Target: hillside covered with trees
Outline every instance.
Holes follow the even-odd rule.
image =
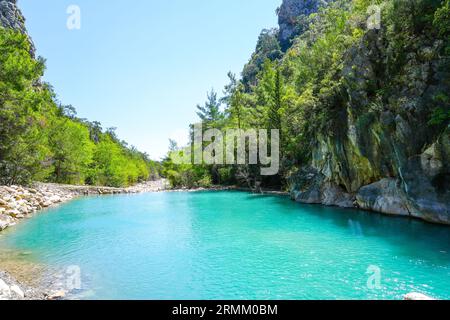
[[[449,169],[450,147],[449,129],[450,107],[450,0],[350,0],[322,1],[284,0],[278,11],[280,29],[263,30],[258,40],[256,49],[240,77],[230,74],[230,83],[225,88],[221,98],[211,91],[204,106],[196,106],[205,129],[250,128],[276,128],[281,130],[281,168],[278,176],[268,177],[260,176],[258,166],[246,165],[180,165],[173,162],[171,156],[184,150],[173,144],[163,170],[174,186],[207,186],[211,184],[239,184],[251,187],[259,186],[289,190],[294,199],[301,202],[357,207],[393,214],[417,216],[431,221],[450,223],[450,173]],[[367,22],[374,22],[378,12],[380,21],[373,26]]]
[[[151,161],[145,153],[140,152],[119,139],[115,133],[114,128],[103,130],[100,123],[77,118],[75,108],[62,105],[58,102],[50,84],[41,81],[45,68],[45,61],[41,58],[34,58],[34,48],[23,28],[14,28],[17,24],[12,20],[12,26],[0,27],[0,185],[27,184],[34,181],[39,181],[75,184],[105,185],[118,187],[127,186],[149,179],[152,175],[157,174],[156,163]],[[19,21],[24,21],[21,15],[15,18]],[[4,19],[2,11],[2,24]]]

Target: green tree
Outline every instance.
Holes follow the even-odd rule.
[[[77,118],[76,108],[58,103],[51,87],[41,81],[45,66],[43,59],[35,59],[30,53],[30,43],[27,36],[10,30],[0,28],[0,184],[24,184],[35,180],[80,184],[85,183],[115,186],[127,186],[149,178],[151,167],[153,177],[158,176],[159,166],[149,160],[147,156],[118,138],[114,128],[109,128],[104,133],[99,122],[91,122]]]
[[[83,184],[88,173],[88,168],[92,161],[94,145],[89,136],[89,130],[85,125],[67,118],[57,118],[49,135],[49,144],[53,155],[52,159],[54,168],[54,181],[59,183],[76,184]]]
[[[197,104],[197,114],[199,117],[207,126],[212,125],[212,126],[218,123],[223,119],[223,115],[219,108],[221,104],[217,96],[217,93],[213,90],[207,93],[207,100],[203,106]]]
[[[44,69],[44,63],[42,59],[34,60],[30,54],[30,44],[26,36],[0,27],[0,184],[11,184],[28,183],[35,177],[39,176],[41,169],[41,164],[46,158],[48,151],[45,145],[45,136],[40,129],[46,125],[45,120],[40,112],[45,112],[51,102],[51,95],[44,85],[38,85],[38,79],[42,76]]]

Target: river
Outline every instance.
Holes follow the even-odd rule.
[[[0,250],[26,253],[26,260],[67,271],[67,278],[79,271],[80,281],[71,282],[78,285],[75,297],[83,299],[402,299],[404,294],[415,291],[441,299],[450,299],[450,228],[404,218],[383,216],[375,213],[294,203],[284,196],[267,196],[235,191],[217,191],[213,192],[167,192],[80,198],[55,208],[49,209],[3,232],[0,238]]]

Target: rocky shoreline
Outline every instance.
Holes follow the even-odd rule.
[[[9,227],[13,226],[22,220],[31,217],[41,210],[55,206],[64,203],[81,196],[94,195],[133,194],[148,192],[157,192],[166,190],[168,187],[167,180],[150,181],[127,188],[121,188],[90,186],[82,186],[64,185],[45,183],[36,183],[30,187],[16,186],[0,186],[0,232]],[[0,300],[52,300],[64,298],[65,294],[62,290],[54,290],[45,286],[30,285],[22,281],[18,281],[15,274],[4,270],[0,270]]]
[[[126,188],[101,187],[97,186],[82,186],[64,185],[45,183],[35,183],[32,187],[12,186],[0,186],[0,231],[14,225],[19,221],[32,215],[40,210],[69,201],[79,196],[92,195],[132,194],[147,192],[155,192],[167,189],[167,182],[164,180],[157,181],[151,181],[139,184],[132,187]]]
[[[19,221],[36,212],[42,209],[47,208],[59,203],[67,202],[75,197],[74,193],[63,190],[64,189],[49,188],[43,185],[37,185],[29,188],[18,186],[4,186],[0,187],[0,231],[14,225]]]
[[[187,189],[170,189],[166,180],[160,180],[143,183],[129,188],[121,188],[65,185],[42,183],[37,183],[30,187],[12,186],[8,187],[4,186],[0,186],[0,231],[15,224],[24,218],[28,218],[40,210],[60,204],[81,196],[94,195],[131,194],[149,192],[157,192],[161,191],[176,192],[192,192],[233,190],[250,192],[254,190],[232,186],[225,187],[221,186],[217,186],[209,188]],[[0,300],[60,300],[66,298],[66,292],[51,285],[37,285],[18,280],[18,278],[14,273],[0,270]],[[409,293],[404,296],[403,300],[433,300],[433,298],[417,293]],[[290,192],[272,191],[261,191],[261,194],[278,195],[288,196]]]
[[[0,270],[0,300],[52,300],[56,298],[52,296],[52,293],[40,288],[32,287],[23,283],[19,282],[13,277],[8,273]]]

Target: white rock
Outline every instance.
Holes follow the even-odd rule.
[[[0,220],[0,231],[4,230],[5,229],[9,226],[9,225],[10,224],[5,221]]]
[[[0,299],[3,298],[9,298],[11,294],[11,291],[9,286],[1,279],[0,280]]]
[[[4,230],[5,229],[10,226],[14,225],[15,224],[13,218],[9,217],[11,216],[4,215],[2,216],[0,216],[0,231]]]
[[[20,207],[15,207],[11,209],[10,208],[9,213],[7,210],[7,214],[8,214],[13,217],[15,217],[19,215],[22,215],[22,211]]]
[[[49,294],[48,299],[49,300],[59,300],[65,297],[66,294],[65,291],[61,290],[57,291],[54,291]]]
[[[62,201],[61,200],[60,196],[56,195],[54,195],[50,197],[49,200],[50,201],[54,203],[58,203]]]
[[[23,299],[25,296],[24,292],[16,285],[12,285],[10,288],[10,290],[15,293],[16,293],[16,295]]]
[[[52,202],[48,201],[46,201],[41,204],[43,208],[44,207],[48,207],[52,205]]]
[[[3,188],[8,192],[10,193],[14,193],[15,191],[15,190],[9,187],[4,186]]]
[[[12,217],[18,217],[22,215],[18,210],[14,209],[12,210],[11,210],[7,213]]]
[[[411,300],[409,301],[418,300],[436,300],[432,298],[423,294],[415,292],[411,292],[413,293],[406,294],[404,297],[404,300]]]

